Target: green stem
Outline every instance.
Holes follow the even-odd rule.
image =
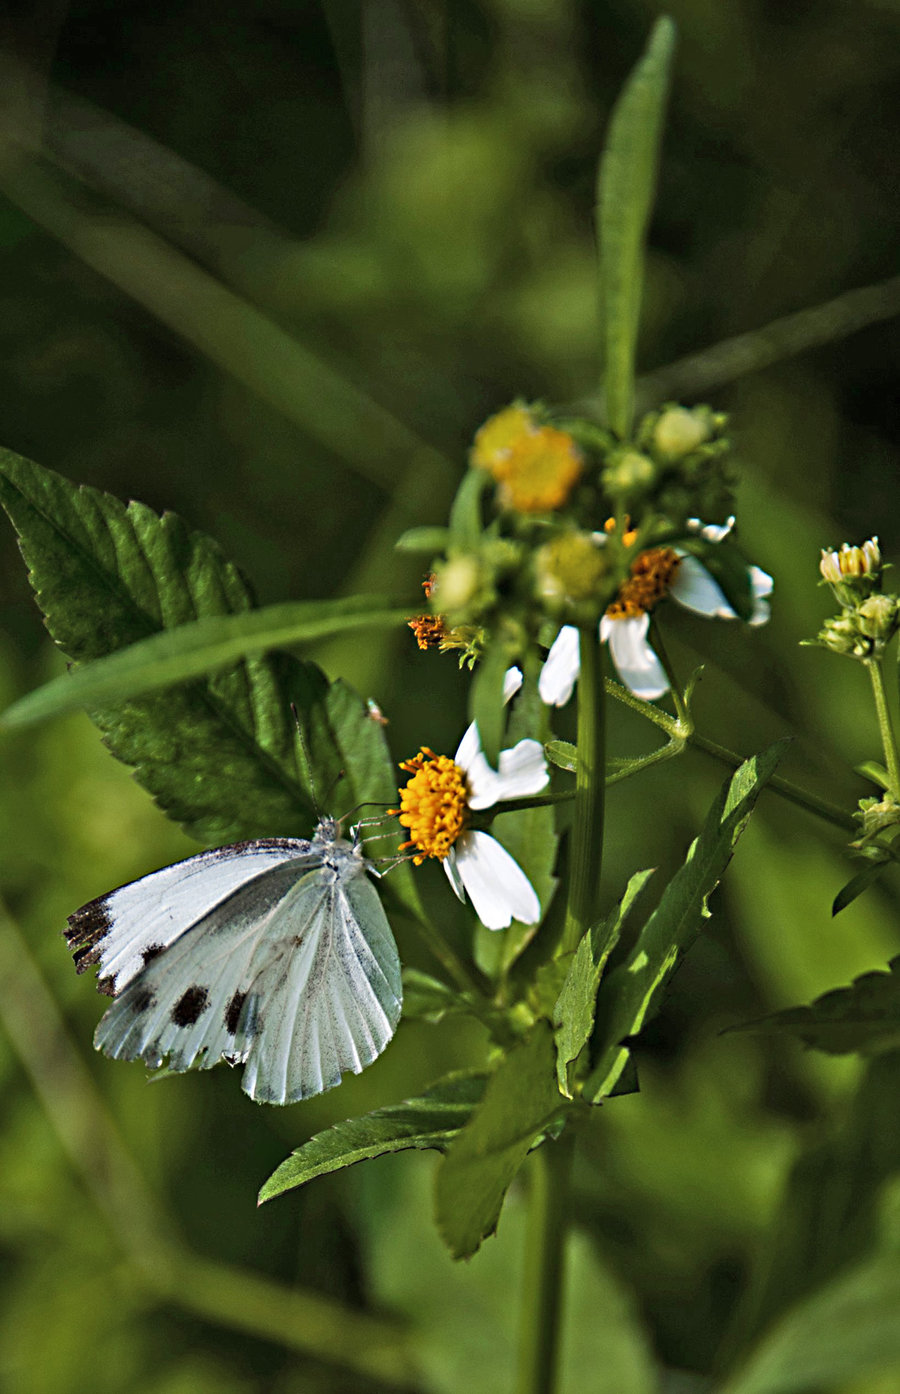
[[[605,692],[619,702],[627,706],[662,729],[670,737],[684,734],[679,721],[649,702],[636,696],[627,688],[606,677],[604,684]]]
[[[665,645],[659,626],[651,615],[649,630],[649,635],[651,646],[658,658],[669,681],[678,721],[688,730],[691,726],[691,718],[681,692],[679,683]]]
[[[560,948],[562,952],[573,951],[595,918],[598,899],[602,852],[605,786],[605,726],[604,687],[602,670],[603,652],[596,625],[580,630],[580,674],[578,684],[578,737],[574,820],[570,845],[570,883],[565,925]]]
[[[900,798],[900,757],[885,688],[882,662],[879,658],[866,660],[865,664],[870,674],[876,710],[890,786],[890,791],[896,798]]]
[[[529,1207],[520,1338],[520,1361],[517,1394],[552,1394],[556,1386],[561,1311],[564,1292],[564,1258],[570,1174],[574,1149],[574,1132],[568,1128],[558,1140],[545,1142],[531,1157]]]
[[[835,805],[795,785],[775,774],[767,781],[766,788],[799,807],[815,814],[824,820],[845,831],[858,832],[858,827],[851,815]],[[747,758],[693,732],[687,738],[688,743],[733,768],[738,768]]]
[[[432,924],[425,914],[416,913],[413,922],[418,935],[434,957],[438,960],[460,989],[480,997],[485,996],[482,988],[456,953]]]

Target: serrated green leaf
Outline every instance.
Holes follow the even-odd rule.
[[[577,769],[577,747],[572,743],[560,740],[553,740],[545,744],[544,750],[547,760],[556,767],[574,773]]]
[[[487,1085],[483,1099],[451,1145],[438,1170],[436,1182],[436,1222],[444,1240],[454,1258],[470,1257],[496,1228],[506,1191],[535,1140],[548,1128],[565,1104],[556,1087],[553,1036],[548,1022],[539,1022],[528,1037],[507,1055]]]
[[[625,919],[653,872],[649,869],[633,874],[621,900],[606,917],[584,935],[578,945],[553,1013],[557,1050],[557,1069],[560,1092],[571,1098],[571,1067],[587,1044],[593,1032],[597,994],[608,958],[619,939]]]
[[[900,1255],[889,1253],[862,1264],[823,1287],[776,1322],[746,1362],[742,1370],[721,1387],[721,1394],[806,1394],[810,1390],[841,1389],[879,1371],[900,1365]]]
[[[212,843],[308,829],[315,817],[312,783],[289,704],[296,703],[303,724],[320,735],[313,751],[315,794],[326,799],[341,768],[347,770],[341,801],[347,808],[364,799],[389,800],[396,788],[383,733],[358,697],[340,684],[332,688],[316,666],[281,654],[249,659],[211,677],[89,713],[113,754],[131,767],[165,812],[200,840]],[[39,605],[56,643],[79,665],[196,619],[248,613],[254,603],[246,582],[209,537],[191,530],[174,514],[159,516],[139,502],[126,506],[110,495],[75,484],[9,451],[0,451],[0,501],[15,526]]]
[[[723,786],[681,868],[675,874],[625,962],[602,981],[597,1001],[597,1018],[601,1033],[596,1055],[597,1063],[585,1085],[584,1098],[595,1101],[609,1094],[621,1074],[629,1054],[623,1042],[637,1033],[655,1012],[666,983],[680,957],[692,943],[708,913],[707,902],[725,870],[761,790],[774,771],[790,741],[782,740],[745,762]]]
[[[663,117],[676,29],[669,18],[657,20],[644,55],[633,71],[613,110],[607,143],[601,157],[598,174],[597,211],[603,311],[602,326],[605,357],[604,388],[608,424],[622,440],[631,434],[634,405],[634,364],[642,290],[644,245],[655,191]]]
[[[848,986],[832,990],[815,999],[811,1005],[785,1009],[760,1020],[733,1029],[747,1030],[762,1033],[770,1032],[787,1033],[798,1037],[808,1046],[830,1054],[858,1053],[872,1055],[900,1048],[900,955],[889,961],[887,971],[872,971],[859,976]]]
[[[470,720],[477,723],[482,749],[491,767],[497,770],[505,723],[505,709],[503,697],[504,676],[509,666],[507,656],[502,646],[495,644],[487,650],[476,671],[470,689]]]
[[[408,608],[399,608],[375,597],[350,597],[326,601],[288,602],[238,614],[213,616],[169,629],[78,668],[50,682],[11,705],[0,717],[0,728],[24,726],[76,710],[117,704],[233,666],[238,660],[305,643],[361,627],[397,627],[407,622]]]
[[[472,1073],[447,1077],[428,1089],[422,1096],[376,1110],[369,1114],[342,1122],[315,1136],[291,1154],[262,1186],[257,1200],[260,1204],[318,1177],[385,1154],[412,1149],[445,1149],[466,1123],[484,1091],[485,1076]]]
[[[455,547],[467,550],[476,548],[480,542],[483,529],[482,520],[482,497],[492,478],[489,472],[478,468],[470,468],[462,478],[451,508],[449,518],[449,539]]]
[[[408,529],[399,537],[394,545],[396,550],[403,552],[431,554],[436,554],[444,552],[449,535],[448,529],[435,526],[422,526]]]
[[[835,916],[848,906],[873,884],[879,880],[891,863],[887,860],[872,863],[855,875],[837,894],[832,905],[832,916]]]

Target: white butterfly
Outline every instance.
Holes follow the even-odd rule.
[[[97,1026],[95,1046],[113,1059],[141,1060],[156,1069],[167,1059],[171,1071],[213,1067],[220,1059],[245,1066],[241,1086],[254,1100],[288,1104],[337,1086],[346,1071],[358,1073],[384,1050],[399,1021],[402,994],[398,951],[378,895],[366,874],[367,863],[360,842],[341,839],[337,820],[320,820],[312,839],[269,838],[217,848],[163,869],[90,902],[70,917],[66,936],[79,972],[98,964],[98,990],[116,999]]]

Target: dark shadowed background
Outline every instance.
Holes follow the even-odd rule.
[[[577,403],[598,390],[593,204],[595,164],[609,109],[659,10],[638,0],[77,0],[5,7],[0,20],[0,443],[72,478],[180,515],[218,539],[267,602],[370,590],[403,595],[421,578],[392,542],[411,523],[441,522],[479,421],[515,396]],[[160,1205],[200,1256],[324,1294],[342,1307],[407,1322],[422,1391],[508,1390],[523,1206],[514,1192],[495,1238],[468,1266],[452,1267],[429,1225],[429,1154],[373,1162],[255,1210],[256,1189],[291,1148],[333,1121],[406,1096],[482,1048],[476,1029],[404,1025],[382,1060],[335,1093],[283,1111],[250,1104],[229,1069],[147,1084],[144,1069],[95,1058],[89,1043],[102,1001],[71,969],[59,928],[81,902],[192,850],[78,717],[0,743],[0,877],[8,910],[0,996],[0,1387],[22,1394],[291,1394],[399,1388],[196,1312],[217,1281],[207,1270],[185,1270],[180,1291],[155,1293],[136,1263],[127,1216]],[[676,395],[729,411],[741,465],[740,542],[777,579],[772,624],[759,632],[667,612],[662,620],[680,671],[708,662],[696,709],[704,733],[746,754],[788,732],[797,735],[786,773],[849,808],[866,790],[851,766],[880,754],[862,672],[824,651],[797,647],[829,611],[817,574],[818,548],[879,534],[886,557],[897,556],[897,268],[900,6],[892,0],[673,0],[681,38],[648,264],[640,357],[646,406]],[[860,1067],[720,1029],[841,984],[900,950],[894,881],[831,920],[830,901],[851,872],[839,833],[767,795],[714,902],[714,916],[638,1053],[642,1092],[605,1105],[579,1162],[566,1390],[651,1394],[650,1363],[706,1374],[773,1230],[791,1162],[840,1124]],[[418,652],[407,634],[323,645],[313,656],[381,705],[397,760],[424,743],[452,750],[464,724],[465,682],[450,656]],[[725,771],[694,752],[612,792],[607,895],[640,865],[675,867]],[[0,530],[0,699],[3,705],[63,668],[42,627],[9,528]],[[743,361],[721,353],[672,373],[674,360],[880,281],[867,300],[840,299],[812,348],[791,354],[753,338]],[[613,715],[618,753],[650,748],[640,723]],[[646,1344],[646,1373],[623,1361],[625,1339]],[[97,1118],[109,1116],[122,1136],[113,1162]],[[856,1380],[844,1394],[884,1394],[900,1384]],[[53,999],[66,1018],[67,1043],[54,1037]]]

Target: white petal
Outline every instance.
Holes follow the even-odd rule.
[[[526,924],[535,924],[540,917],[540,903],[532,886],[518,864],[496,839],[483,831],[471,831],[463,834],[455,844],[457,869],[479,919],[489,929],[504,929],[515,919]]]
[[[500,752],[499,771],[492,770],[483,754],[479,753],[469,766],[467,772],[469,791],[468,806],[475,810],[487,808],[501,800],[516,798],[540,792],[548,783],[549,775],[541,743],[527,737],[511,749]]]
[[[466,730],[455,755],[455,763],[468,774],[475,763],[482,762],[486,765],[487,763],[481,752],[480,734],[475,723],[471,723]],[[505,673],[503,687],[503,703],[508,703],[521,687],[524,680],[521,671],[518,667],[511,667]]]
[[[773,590],[774,582],[772,577],[757,566],[750,566],[750,577],[754,600],[753,612],[749,620],[749,625],[756,626],[766,623],[770,616],[770,607],[765,597],[769,596]]]
[[[504,704],[508,703],[511,699],[522,687],[523,677],[521,670],[518,667],[514,666],[508,669],[504,675],[503,690],[503,700]]]
[[[724,525],[706,525],[698,518],[687,519],[687,526],[690,531],[697,533],[708,541],[718,543],[730,534],[734,527],[736,520],[735,516],[731,515]]]
[[[539,682],[539,693],[542,701],[547,705],[563,706],[570,698],[580,671],[579,630],[573,626],[563,626],[556,637],[541,671]]]
[[[454,757],[455,763],[467,774],[473,764],[479,757],[484,760],[481,750],[480,738],[477,726],[473,721],[466,730]]]
[[[443,867],[453,890],[459,900],[465,902],[464,890],[457,863],[456,847],[452,847],[448,855],[443,861]]]
[[[708,617],[731,619],[738,618],[718,584],[697,559],[691,556],[682,556],[669,594],[684,607],[695,613]]]
[[[616,668],[623,682],[637,696],[645,700],[652,700],[661,696],[669,689],[669,683],[662,665],[646,638],[650,617],[645,614],[638,618],[610,619],[606,628],[610,651]]]

